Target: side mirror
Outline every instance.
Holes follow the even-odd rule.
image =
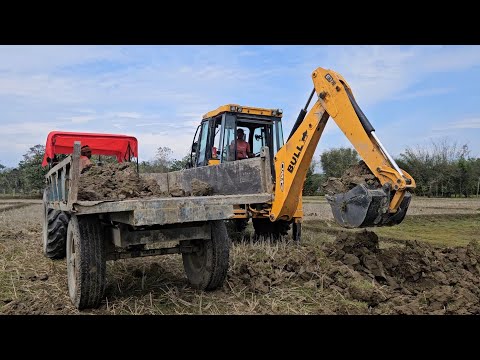
[[[197,151],[198,142],[194,142],[192,146],[192,153],[196,153]]]

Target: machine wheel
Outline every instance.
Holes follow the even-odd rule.
[[[225,223],[227,230],[228,235],[232,242],[242,241],[244,239],[245,233],[246,227],[247,229],[249,219],[232,219],[228,220],[225,220]]]
[[[299,222],[298,223],[294,221],[293,223],[292,230],[292,237],[295,242],[300,243],[301,241],[301,232],[302,224],[303,223]]]
[[[260,238],[264,237],[273,240],[279,240],[282,236],[286,236],[290,228],[290,222],[282,220],[277,220],[279,221],[272,222],[267,218],[253,218],[252,222],[255,232],[255,238]]]
[[[207,240],[200,240],[194,243],[200,248],[198,252],[188,253],[182,253],[183,263],[186,275],[192,287],[201,290],[214,290],[222,286],[226,278],[229,262],[230,239],[229,239],[224,221],[211,221],[211,239]]]
[[[66,240],[69,215],[65,212],[52,209],[47,207],[48,199],[48,190],[45,188],[43,196],[43,251],[45,256],[52,259],[63,259],[66,254]]]
[[[69,222],[67,233],[67,244],[66,249],[69,297],[77,309],[97,307],[103,298],[105,289],[106,275],[106,254],[103,229],[97,216],[95,215],[89,215],[79,216],[73,215]]]

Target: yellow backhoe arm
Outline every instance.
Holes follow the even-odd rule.
[[[336,123],[350,141],[373,174],[378,178],[383,187],[383,191],[371,191],[365,188],[360,188],[348,195],[336,198],[337,208],[331,203],[336,219],[348,227],[390,224],[388,219],[400,209],[405,212],[410,200],[404,199],[407,189],[415,187],[415,181],[408,173],[398,167],[394,160],[388,153],[374,133],[374,129],[356,103],[349,85],[341,75],[331,70],[317,68],[312,74],[314,89],[311,95],[317,94],[318,98],[310,111],[306,113],[307,105],[297,120],[285,145],[279,150],[274,159],[276,175],[275,195],[270,214],[270,220],[274,221],[278,219],[291,220],[297,208],[302,192],[303,184],[315,150],[329,117],[333,118]],[[346,214],[352,216],[355,211],[361,212],[356,208],[362,204],[360,200],[367,204],[365,210],[365,217],[370,217],[372,221],[354,222],[350,225],[344,218]],[[400,222],[405,214],[396,216],[401,217]],[[339,213],[335,214],[336,209]]]

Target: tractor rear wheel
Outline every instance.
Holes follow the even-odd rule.
[[[67,234],[67,267],[69,295],[72,302],[77,309],[92,308],[97,307],[103,298],[105,289],[106,277],[106,253],[103,228],[97,215],[87,215],[79,216],[73,215],[69,222]]]
[[[45,256],[52,259],[61,259],[65,258],[66,252],[66,240],[69,215],[65,212],[48,208],[48,190],[45,189],[43,197],[43,251]]]

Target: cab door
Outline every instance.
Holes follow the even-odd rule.
[[[224,114],[222,123],[223,123],[222,129],[221,144],[220,148],[221,150],[220,155],[220,159],[221,163],[232,161],[236,160],[236,118],[234,115],[226,113],[228,114]]]
[[[196,146],[196,166],[203,166],[208,165],[207,151],[208,145],[209,126],[209,122],[210,121],[206,120],[202,122],[198,142]]]
[[[221,142],[223,133],[222,129],[223,120],[223,116],[221,115],[214,118],[207,119],[202,122],[200,132],[195,151],[197,152],[196,157],[195,166],[199,166],[216,165],[220,163],[221,159]]]

